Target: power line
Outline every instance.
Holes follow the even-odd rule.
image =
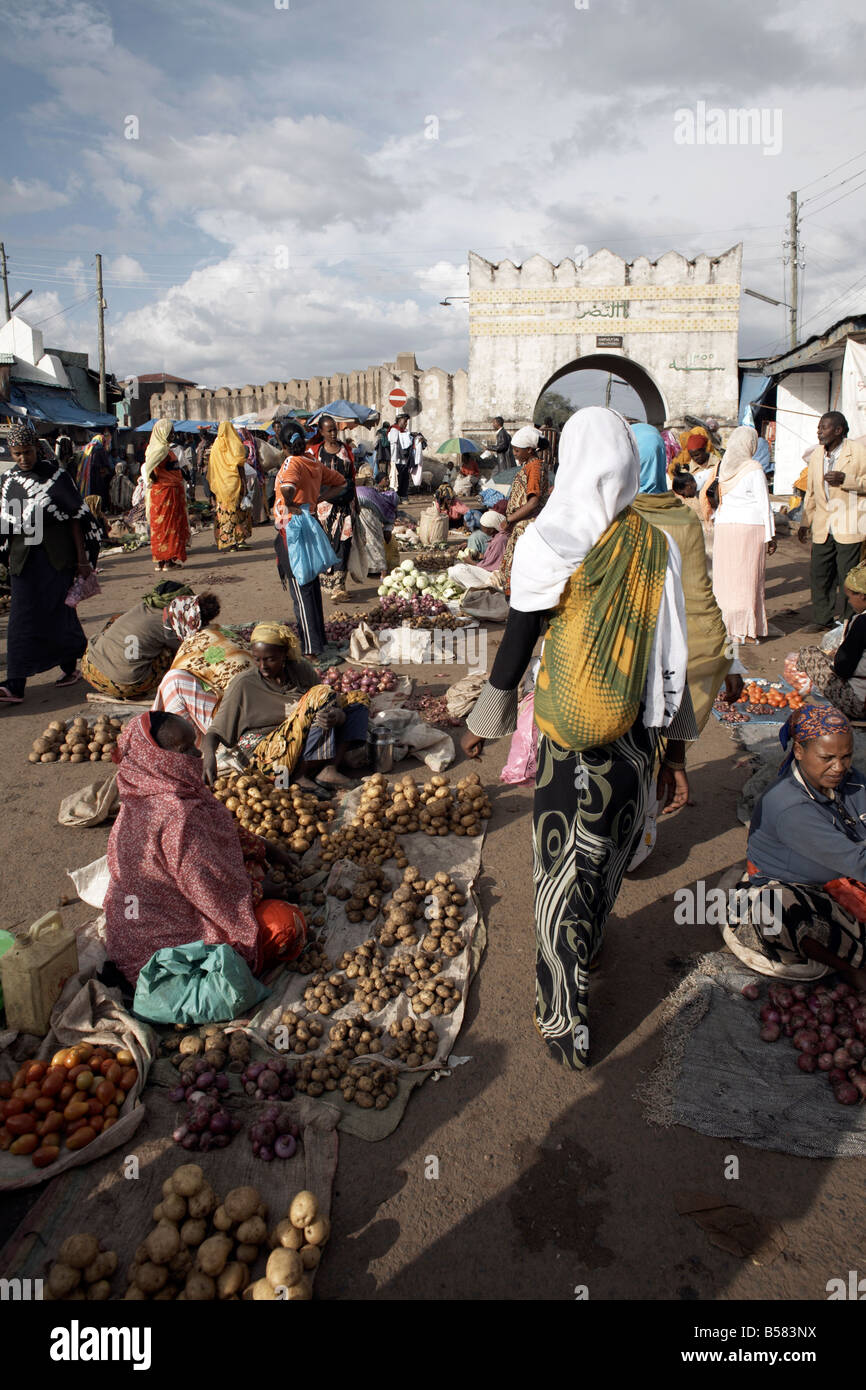
[[[816,210],[817,213],[822,213],[839,202],[851,195],[866,185],[866,179],[862,182],[846,193],[826,204],[822,205],[822,207]],[[807,218],[814,214],[806,214]],[[858,173],[866,172],[866,170],[862,170]]]
[[[852,175],[836,184],[803,201],[799,206],[803,207],[812,202],[823,197],[848,183],[853,179],[858,177],[865,171],[862,169],[857,171]]]
[[[835,167],[826,173],[811,181],[804,185],[797,191],[801,192],[806,188],[812,186],[816,183],[822,181],[840,169],[845,167],[852,162],[866,155],[866,149]]]
[[[56,317],[64,314],[95,297],[96,292],[94,291],[83,298],[49,316],[36,322],[33,326],[35,327],[47,322]]]

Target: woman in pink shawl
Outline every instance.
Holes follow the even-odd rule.
[[[107,955],[133,986],[142,967],[158,949],[199,941],[209,945],[228,944],[257,972],[271,954],[266,934],[257,918],[255,904],[266,890],[277,896],[266,877],[266,843],[241,831],[232,816],[203,783],[201,757],[195,746],[195,731],[188,722],[172,714],[147,712],[130,721],[119,740],[117,785],[122,806],[110,836],[107,853],[111,882],[104,901]],[[285,851],[273,854],[285,863]]]

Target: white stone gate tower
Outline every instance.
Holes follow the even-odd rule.
[[[716,417],[724,424],[736,424],[738,402],[738,326],[742,243],[718,257],[702,255],[691,261],[671,250],[656,261],[641,257],[630,263],[603,249],[578,265],[570,258],[556,265],[537,254],[518,267],[508,260],[495,265],[470,251],[469,383],[464,432],[489,433],[491,415],[498,414],[513,424],[531,421],[539,395],[575,367],[615,372],[638,391],[651,424],[677,423],[687,414]]]

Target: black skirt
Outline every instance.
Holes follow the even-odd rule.
[[[11,593],[7,641],[7,675],[10,680],[19,680],[55,667],[72,669],[86,650],[86,638],[75,608],[66,605],[65,598],[75,578],[75,569],[56,570],[51,564],[41,546],[34,546],[20,575],[10,575]]]

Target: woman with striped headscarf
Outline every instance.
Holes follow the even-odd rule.
[[[757,801],[749,828],[747,873],[741,883],[740,901],[730,913],[724,936],[731,950],[759,973],[811,980],[834,970],[858,990],[866,989],[866,780],[853,765],[853,737],[848,719],[831,705],[810,705],[791,715],[779,732],[786,755],[776,781]]]
[[[322,684],[314,667],[302,658],[300,645],[294,631],[283,623],[263,622],[256,625],[250,636],[250,651],[256,667],[241,674],[229,684],[202,744],[205,780],[212,784],[216,776],[216,757],[219,744],[240,748],[265,774],[287,786],[291,781],[327,800],[336,788],[353,784],[339,769],[342,763],[348,770],[365,766],[369,710],[367,702],[350,704],[327,684]]]

